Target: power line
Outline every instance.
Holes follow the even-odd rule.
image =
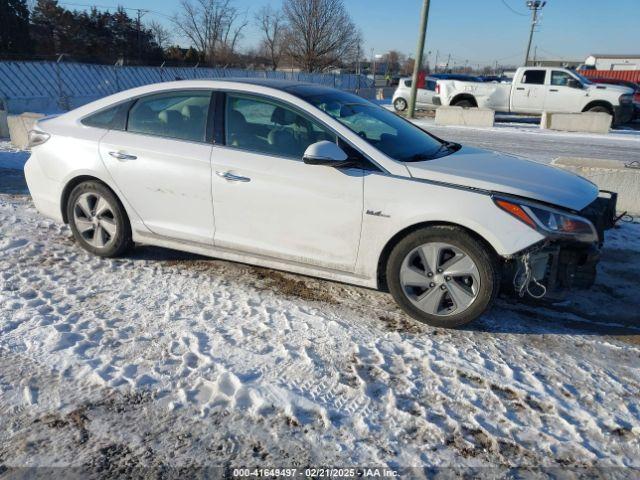
[[[528,17],[528,14],[520,12],[511,7],[506,1],[507,0],[501,0],[505,7],[506,7],[513,13],[517,15],[522,16]]]

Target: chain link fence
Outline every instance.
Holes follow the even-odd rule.
[[[50,113],[65,111],[114,93],[136,87],[155,83],[178,80],[234,78],[268,78],[315,83],[331,87],[354,92],[373,88],[373,82],[367,76],[352,74],[325,74],[300,72],[268,71],[222,68],[214,68],[98,65],[66,62],[0,61],[0,104],[4,104],[4,109],[11,113],[21,113],[27,111]]]

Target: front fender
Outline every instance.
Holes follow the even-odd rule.
[[[369,277],[377,268],[378,262],[389,242],[397,240],[402,232],[410,230],[416,226],[432,224],[449,224],[461,226],[473,232],[485,240],[499,256],[506,258],[542,240],[542,235],[498,208],[488,194],[467,189],[440,185],[414,179],[372,173],[365,178],[365,194],[361,241],[357,264],[357,273]]]

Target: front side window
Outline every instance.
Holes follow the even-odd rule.
[[[314,95],[302,96],[307,101],[337,120],[386,155],[399,161],[415,161],[426,160],[448,152],[442,143],[411,123],[404,120],[395,114],[383,108],[366,101],[360,97],[344,92],[333,92]]]
[[[230,93],[227,97],[225,111],[225,126],[226,144],[233,147],[273,155],[301,159],[308,146],[319,141],[325,140],[336,142],[336,137],[326,129],[295,110],[279,102],[264,98]]]
[[[130,110],[128,119],[127,132],[139,133],[198,142],[206,142],[206,126],[211,96],[211,91],[185,91],[181,92],[173,92],[147,96],[139,99]]]
[[[551,78],[551,85],[558,86],[568,86],[569,81],[574,78],[569,74],[565,72],[561,71],[552,71]]]
[[[527,84],[534,84],[543,85],[545,81],[546,71],[544,70],[526,70],[523,76],[522,83]]]

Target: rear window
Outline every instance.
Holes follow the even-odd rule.
[[[126,116],[129,105],[128,102],[98,112],[86,117],[80,121],[81,123],[86,126],[97,128],[119,130],[125,130]]]
[[[526,70],[523,75],[522,82],[524,84],[536,84],[543,85],[545,82],[546,70]]]

